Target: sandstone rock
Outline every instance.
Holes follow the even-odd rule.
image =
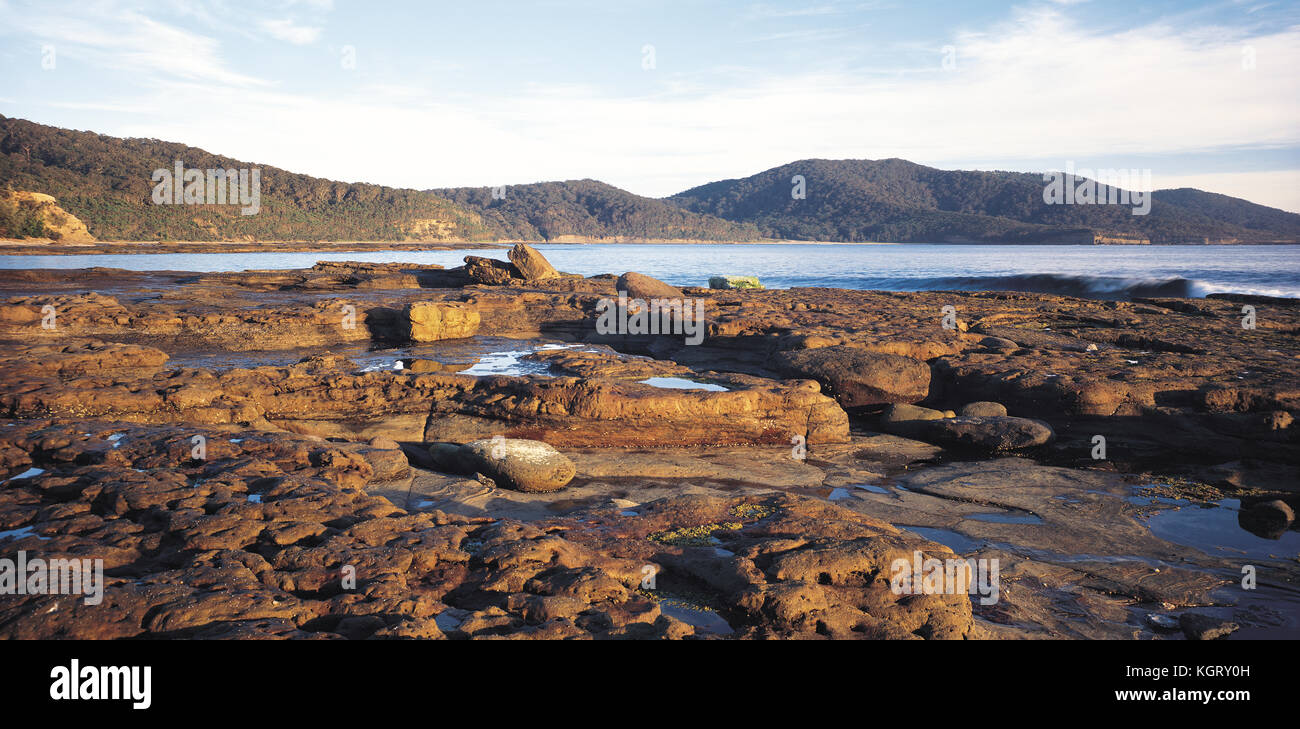
[[[972,416],[999,417],[1007,415],[1007,409],[999,403],[987,401],[971,402],[963,406],[958,413],[963,416]]]
[[[398,444],[386,438],[374,438],[370,448],[362,449],[360,453],[370,465],[373,471],[373,478],[378,481],[392,481],[406,478],[411,474],[409,461]],[[377,441],[382,445],[372,445]]]
[[[1051,441],[1055,434],[1050,426],[1040,421],[1014,417],[991,417],[961,416],[936,420],[899,422],[888,424],[887,429],[898,434],[944,445],[994,452],[1014,450],[1042,445]]]
[[[552,533],[511,520],[453,516],[435,510],[410,515],[367,493],[345,473],[349,452],[385,445],[326,443],[285,433],[255,432],[233,439],[192,427],[109,425],[93,421],[62,423],[10,421],[0,431],[0,454],[14,448],[36,457],[44,472],[0,488],[0,530],[10,531],[4,545],[56,558],[91,555],[104,559],[107,571],[103,604],[89,606],[65,595],[33,595],[0,602],[0,638],[355,639],[469,637],[629,637],[627,626],[658,621],[656,606],[631,593],[646,562],[611,557]],[[197,432],[209,439],[207,462],[188,460],[189,438]],[[529,619],[559,618],[578,615],[561,629],[529,630]],[[341,565],[355,566],[356,585],[348,586]],[[443,604],[442,598],[478,608],[472,611]],[[692,631],[658,631],[681,638]]]
[[[840,345],[807,350],[781,352],[774,356],[773,364],[783,377],[813,379],[821,383],[827,394],[832,396],[845,408],[888,403],[914,403],[925,398],[929,393],[930,369],[925,362],[897,355],[880,353],[849,346]]]
[[[423,440],[464,442],[499,435],[545,440],[557,446],[576,447],[667,446],[761,444],[789,444],[796,434],[810,444],[842,442],[848,438],[848,415],[834,401],[820,393],[814,382],[792,383],[759,382],[725,392],[664,388],[606,380],[564,377],[549,378],[474,378],[443,375],[428,385],[454,386],[464,391],[455,398],[435,398],[424,422]]]
[[[1188,640],[1215,640],[1224,638],[1241,627],[1236,623],[1194,613],[1184,613],[1179,616],[1179,625]]]
[[[16,205],[20,208],[32,211],[38,216],[45,228],[44,235],[50,239],[65,244],[90,244],[96,241],[82,221],[59,206],[55,197],[43,193],[26,191],[13,191],[7,195],[0,191],[0,198],[8,197],[8,202]]]
[[[405,369],[413,373],[458,372],[472,365],[472,363],[446,363],[428,359],[417,358],[406,363]]]
[[[460,444],[450,443],[432,443],[427,450],[433,467],[444,472],[460,474],[464,472],[466,466],[462,461],[462,453]]]
[[[945,412],[918,406],[900,403],[889,406],[881,416],[879,421],[886,423],[920,420],[937,420],[945,417]]]
[[[547,443],[533,440],[502,438],[475,440],[461,447],[459,456],[464,468],[485,474],[500,484],[525,492],[549,492],[559,490],[569,483],[577,472],[573,462]]]
[[[1238,522],[1245,529],[1251,532],[1267,538],[1277,538],[1287,530],[1295,520],[1294,510],[1285,501],[1278,499],[1256,503],[1249,505],[1244,505],[1238,515]]]
[[[710,289],[726,290],[733,289],[747,289],[762,290],[764,287],[756,276],[727,275],[721,275],[719,276],[711,276],[708,283]]]
[[[889,525],[841,507],[807,498],[785,494],[745,497],[677,496],[641,504],[636,521],[612,512],[590,512],[549,522],[565,528],[565,539],[599,546],[636,564],[663,564],[659,585],[680,573],[689,576],[693,585],[703,585],[744,622],[735,631],[743,638],[833,638],[960,639],[972,635],[971,599],[965,594],[898,597],[891,592],[889,581],[875,576],[888,574],[896,559],[911,559],[917,550],[941,558],[952,556],[946,548],[903,533]],[[695,546],[699,538],[724,538],[723,547]]]
[[[468,256],[464,257],[465,265],[465,273],[473,282],[483,284],[496,286],[509,284],[513,281],[521,279],[521,274],[511,263],[475,256]]]
[[[470,337],[477,333],[481,320],[479,313],[469,304],[454,302],[420,302],[409,305],[407,315],[410,325],[410,340],[418,342],[426,342]]]
[[[654,299],[682,299],[686,296],[681,290],[648,276],[633,272],[626,272],[617,279],[617,290],[626,291],[629,299],[639,299],[647,301]]]
[[[989,336],[982,338],[979,342],[980,345],[991,349],[1015,349],[1019,347],[1017,343],[1008,339],[1000,337]]]
[[[539,251],[523,243],[518,243],[507,253],[511,262],[527,281],[539,281],[560,277],[559,273]]]

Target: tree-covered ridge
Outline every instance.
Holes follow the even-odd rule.
[[[40,238],[47,237],[49,232],[39,211],[36,207],[22,205],[15,197],[12,190],[5,186],[0,186],[0,238]]]
[[[55,196],[62,207],[85,222],[91,233],[101,240],[455,240],[480,240],[494,237],[478,216],[434,195],[420,191],[332,181],[232,159],[181,144],[149,139],[123,139],[87,132],[67,130],[0,116],[0,181],[17,190],[35,191]],[[238,205],[155,205],[152,199],[155,169],[172,169],[177,159],[190,169],[261,169],[261,209],[256,215],[242,215]]]
[[[476,212],[498,237],[520,240],[554,240],[564,236],[591,238],[675,239],[732,241],[764,239],[756,226],[748,223],[735,223],[713,216],[690,212],[661,200],[639,196],[599,181],[581,180],[504,186],[499,188],[440,188],[431,192]]]
[[[1300,241],[1300,216],[1227,196],[1187,189],[1156,191],[1148,215],[1132,215],[1132,205],[1049,205],[1043,201],[1044,179],[1042,174],[940,170],[897,159],[880,160],[806,160],[777,167],[743,179],[719,181],[688,190],[668,199],[686,209],[757,225],[764,234],[782,238],[817,240],[946,241],[1021,242],[1083,239],[1095,234],[1148,238],[1154,243],[1194,243],[1236,240],[1242,242]],[[805,198],[796,200],[792,194],[796,174],[805,179]]]
[[[58,128],[0,116],[0,183],[13,190],[48,194],[101,240],[531,240],[675,240],[740,241],[770,238],[837,241],[1090,242],[1096,235],[1168,243],[1300,241],[1300,216],[1227,196],[1188,189],[1156,191],[1148,216],[1134,216],[1129,205],[1046,205],[1042,174],[938,170],[902,160],[803,160],[745,178],[710,183],[662,200],[643,197],[594,180],[512,185],[496,192],[486,187],[421,191],[327,180],[234,160],[181,144],[149,139],[124,139]],[[242,215],[239,205],[156,205],[152,199],[154,170],[171,169],[179,159],[188,170],[261,168],[261,205],[256,215]],[[0,218],[12,235],[33,235],[36,225],[18,209],[2,208]],[[805,198],[792,197],[792,178],[797,175],[805,179]]]

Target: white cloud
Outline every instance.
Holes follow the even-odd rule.
[[[154,20],[134,10],[116,8],[108,4],[91,3],[79,8],[53,9],[41,14],[11,12],[7,17],[9,33],[18,33],[55,46],[57,55],[84,59],[99,67],[113,69],[146,77],[167,76],[199,81],[240,86],[257,86],[267,82],[230,69],[221,57],[218,40]]]
[[[656,92],[636,97],[581,85],[537,86],[511,97],[484,92],[465,99],[418,93],[419,79],[385,78],[394,93],[348,92],[342,73],[338,92],[311,96],[220,81],[226,71],[213,46],[188,36],[169,40],[170,49],[197,43],[219,75],[176,74],[142,98],[99,101],[165,110],[148,118],[107,118],[101,132],[177,140],[234,157],[335,179],[414,187],[475,186],[593,177],[641,194],[661,196],[717,179],[742,176],[800,158],[902,158],[949,168],[952,160],[991,159],[1113,160],[1122,167],[1124,154],[1155,157],[1244,147],[1300,147],[1300,28],[1247,37],[1232,29],[1200,27],[1181,31],[1159,23],[1107,35],[1085,31],[1058,9],[1019,9],[1007,23],[938,41],[932,70],[900,74],[793,71],[783,76],[728,73],[722,86],[693,76],[688,84],[666,73]],[[1185,175],[1199,187],[1300,211],[1289,172]],[[957,47],[957,70],[942,72],[937,47],[948,41]],[[1245,44],[1255,49],[1256,67],[1247,71],[1241,62]],[[221,115],[192,115],[194,108],[221,108]]]
[[[268,19],[260,22],[259,26],[264,32],[273,37],[297,45],[304,45],[312,43],[317,40],[323,29],[319,27],[298,25],[291,19],[285,18],[281,19]]]

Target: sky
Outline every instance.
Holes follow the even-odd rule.
[[[244,161],[333,179],[423,189],[593,178],[654,198],[806,158],[903,158],[940,168],[1029,171],[1074,168],[1151,170],[1152,188],[1197,187],[1300,213],[1300,1],[1050,0],[998,3],[975,0],[811,0],[755,3],[718,0],[543,0],[523,1],[173,0],[0,0],[0,114],[73,129],[180,142]]]

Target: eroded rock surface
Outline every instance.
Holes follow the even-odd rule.
[[[1102,302],[1039,294],[672,289],[704,303],[706,335],[698,347],[677,337],[597,332],[597,303],[624,288],[615,276],[550,276],[523,250],[506,262],[477,259],[455,269],[399,264],[323,263],[306,270],[228,273],[0,271],[0,552],[102,557],[108,578],[103,605],[93,607],[67,596],[0,596],[0,633],[13,637],[373,638],[873,637],[1160,638],[1147,616],[1158,614],[1193,638],[1290,636],[1299,632],[1293,539],[1300,446],[1296,368],[1300,307],[1288,299],[1256,300],[1258,328],[1241,328],[1240,297]],[[545,441],[573,464],[575,474],[559,492],[524,492],[439,465],[428,443],[466,443],[495,436]],[[991,606],[962,595],[896,595],[887,588],[890,561],[914,553],[1000,560],[1002,591]],[[433,349],[496,336],[552,343],[520,359],[546,374],[474,376]],[[1228,513],[1245,546],[1234,553],[1151,527],[1178,510],[1134,495],[1154,489],[1208,515]],[[1258,591],[1236,589],[1245,562],[1260,570]],[[377,351],[409,366],[361,366]],[[245,355],[224,365],[206,363],[213,351]],[[955,330],[941,324],[945,305],[959,311]]]

